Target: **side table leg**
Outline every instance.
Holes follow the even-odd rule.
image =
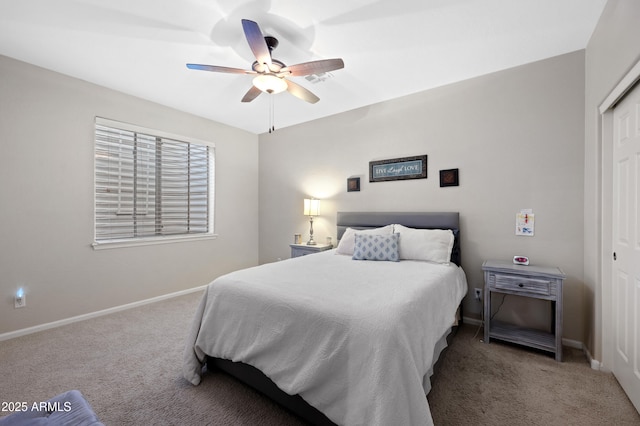
[[[487,284],[486,285],[487,280],[485,277],[484,301],[484,313],[483,317],[484,337],[484,343],[489,343],[490,339],[489,330],[490,332],[490,323],[491,301],[491,293]]]

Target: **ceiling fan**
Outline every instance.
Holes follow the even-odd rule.
[[[280,44],[275,37],[264,36],[257,23],[246,19],[242,19],[243,30],[248,43],[256,59],[250,70],[211,65],[197,64],[186,64],[189,69],[226,73],[257,75],[253,80],[253,85],[243,97],[241,102],[251,102],[263,92],[273,94],[286,91],[299,98],[312,104],[320,101],[317,96],[302,86],[284,77],[296,77],[322,73],[344,68],[344,63],[342,59],[330,59],[313,61],[287,66],[282,62],[272,57],[272,51]]]

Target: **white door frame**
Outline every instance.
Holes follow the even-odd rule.
[[[600,303],[596,302],[596,325],[599,317],[602,331],[602,352],[601,369],[612,372],[614,355],[614,326],[612,309],[613,303],[612,281],[613,267],[612,252],[613,206],[613,110],[618,101],[640,80],[640,60],[634,66],[613,89],[599,107],[600,118],[601,160],[600,215],[600,240],[601,244],[599,285]]]

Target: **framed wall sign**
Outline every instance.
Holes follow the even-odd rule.
[[[446,170],[440,170],[440,187],[459,186],[458,173],[458,169],[448,169]]]
[[[390,181],[395,180],[420,179],[427,178],[427,155],[421,155],[419,156],[405,157],[385,160],[373,161],[369,161],[370,182]]]
[[[360,191],[360,177],[352,177],[347,179],[347,191],[350,192],[355,192]]]

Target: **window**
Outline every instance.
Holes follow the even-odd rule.
[[[135,243],[164,242],[181,238],[209,237],[213,235],[214,144],[207,143],[96,117],[95,132],[95,247],[108,243]]]

